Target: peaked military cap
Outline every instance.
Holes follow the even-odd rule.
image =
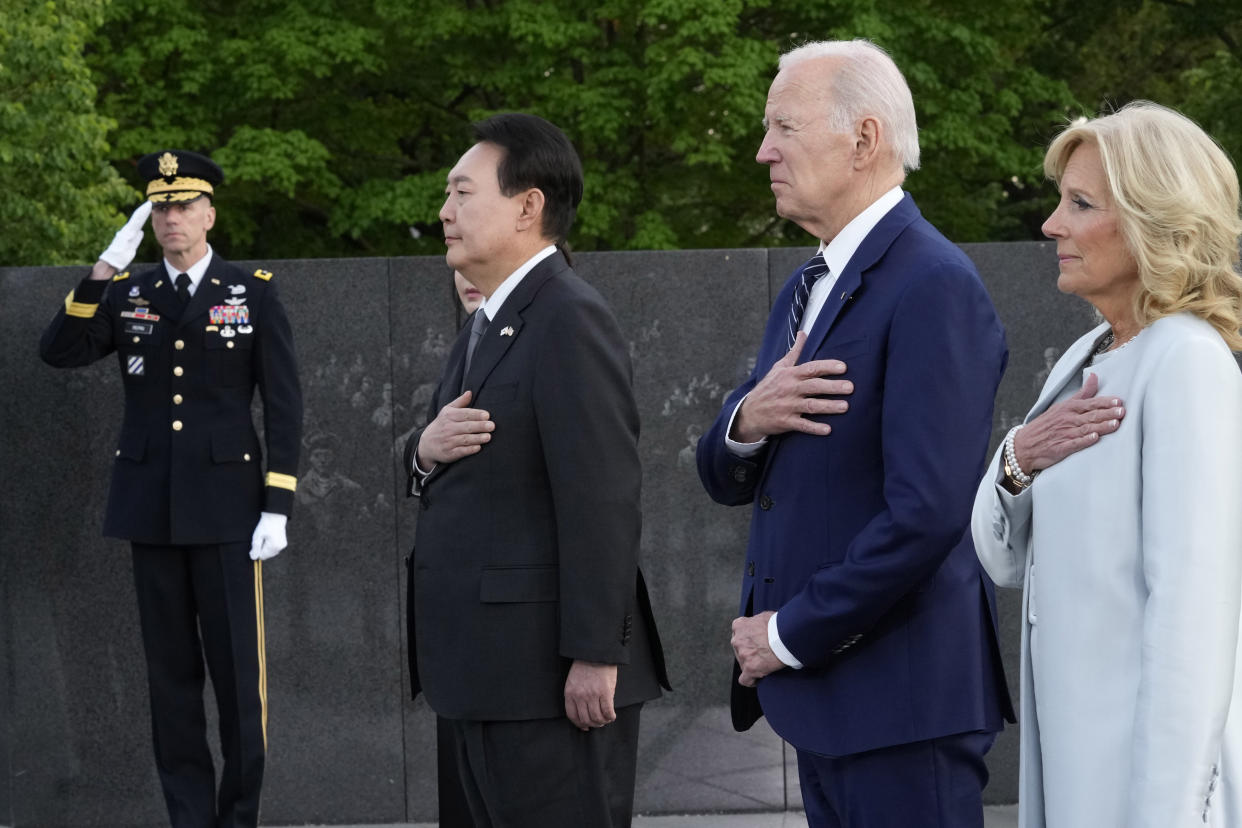
[[[214,186],[223,182],[224,174],[220,167],[208,157],[194,152],[171,149],[145,155],[138,163],[139,174],[149,182],[146,193],[148,200],[156,204],[171,202],[189,202],[206,195],[214,195]]]

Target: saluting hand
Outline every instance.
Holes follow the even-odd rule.
[[[733,423],[731,438],[740,442],[752,443],[767,437],[791,431],[799,431],[816,435],[828,435],[831,431],[830,425],[809,419],[807,415],[844,413],[848,408],[848,402],[838,399],[824,399],[823,395],[845,395],[853,392],[852,381],[825,378],[845,373],[846,364],[836,359],[817,360],[798,365],[797,361],[806,342],[806,332],[799,332],[790,351],[769,370],[744,400]]]
[[[490,433],[496,428],[487,411],[467,407],[472,397],[472,391],[466,391],[462,395],[445,405],[423,432],[418,443],[417,456],[419,467],[426,470],[439,463],[450,463],[481,450],[483,444],[490,440]]]
[[[99,262],[107,267],[102,267],[97,263],[90,277],[100,279],[110,279],[115,273],[125,269],[133,260],[144,235],[143,228],[152,210],[152,202],[144,201],[134,212],[126,223],[115,235],[110,245],[99,257]],[[110,266],[112,272],[107,272]]]

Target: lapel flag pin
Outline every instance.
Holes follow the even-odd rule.
[[[510,326],[506,326],[499,332],[503,336],[510,336],[514,335],[514,329]]]

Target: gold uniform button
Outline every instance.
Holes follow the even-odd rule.
[[[175,341],[174,346],[176,350],[183,350],[185,346],[184,340],[179,339]]]
[[[251,460],[251,456],[248,452],[243,455],[244,462],[245,461],[249,462]]]
[[[180,405],[183,401],[183,397],[179,394],[175,394],[173,398],[174,404]]]
[[[133,343],[137,344],[141,342],[141,340],[139,336],[134,336],[132,339]]]
[[[174,420],[172,424],[173,431],[180,431],[183,429],[183,425],[182,421],[178,420]]]
[[[225,344],[227,348],[231,349],[235,347],[235,343],[233,341],[229,341]]]
[[[184,369],[180,366],[176,366],[173,370],[174,376],[181,377],[184,373]]]

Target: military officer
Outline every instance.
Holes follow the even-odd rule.
[[[261,564],[286,546],[286,523],[294,498],[302,421],[302,401],[291,330],[271,272],[245,272],[215,254],[206,239],[217,217],[212,197],[224,174],[210,158],[191,152],[169,149],[142,158],[137,169],[148,182],[146,199],[60,308],[40,341],[42,359],[56,367],[84,366],[115,351],[123,380],[125,404],[104,525],[105,535],[130,541],[150,693],[155,758],[173,828],[231,828],[257,825],[266,747],[267,713]],[[219,712],[223,767],[218,786],[206,735],[203,683],[210,674]],[[135,256],[148,215],[165,261],[134,276],[125,270]],[[266,446],[262,449],[250,415],[255,388],[263,400]]]

